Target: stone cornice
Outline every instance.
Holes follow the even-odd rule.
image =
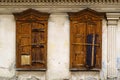
[[[0,0],[0,14],[5,13],[7,13],[20,12],[29,8],[32,8],[37,10],[41,12],[46,12],[50,13],[57,12],[77,12],[86,8],[87,8],[87,7],[99,12],[120,12],[120,0]]]
[[[55,7],[62,7],[66,6],[64,7],[69,6],[67,7],[72,6],[77,6],[75,7],[80,6],[86,6],[99,5],[97,6],[101,5],[106,6],[104,5],[111,6],[120,5],[120,1],[116,0],[106,0],[108,1],[104,0],[78,0],[80,1],[76,0],[16,0],[16,1],[25,1],[23,2],[13,2],[11,1],[15,1],[15,0],[8,0],[10,2],[2,2],[2,0],[1,0],[0,3],[1,8],[3,5],[3,7],[12,6],[16,7],[17,6],[21,7],[28,6],[40,7],[39,6],[41,7],[42,6],[46,7],[50,6]],[[3,0],[3,1],[7,1],[5,0]],[[35,2],[36,1],[38,2]]]
[[[120,0],[0,0],[0,3],[8,3],[6,4],[12,3],[16,3],[14,4],[19,3],[45,3],[43,2],[48,3],[71,3],[69,2],[76,3],[119,3],[120,1]]]

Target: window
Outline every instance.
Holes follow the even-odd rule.
[[[17,70],[46,70],[47,49],[47,26],[49,14],[45,13],[41,13],[37,11],[32,9],[29,9],[20,13],[14,13],[15,18],[16,22],[16,66]]]
[[[97,70],[101,68],[102,51],[102,22],[103,14],[101,13],[96,12],[90,9],[87,9],[83,10],[79,12],[73,13],[69,13],[70,19],[70,69],[73,70],[94,70],[98,69]]]

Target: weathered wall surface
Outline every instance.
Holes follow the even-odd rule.
[[[107,36],[107,21],[104,19],[102,22],[103,26],[102,24],[102,69],[100,73],[100,76],[102,80],[105,80],[107,77],[107,39],[108,41]]]
[[[48,29],[48,55],[47,53],[48,57],[47,55],[48,59],[48,61],[47,65],[48,63],[47,78],[49,80],[58,80],[69,79],[70,74],[69,71],[69,55],[70,57],[69,52],[69,22],[68,15],[65,13],[54,13],[50,15]]]
[[[47,55],[47,70],[46,72],[36,71],[16,71],[15,68],[15,27],[15,23],[14,16],[12,15],[0,15],[0,80],[62,80],[66,79],[73,80],[98,80],[101,78],[102,80],[106,80],[107,79],[107,75],[109,71],[107,70],[109,66],[108,65],[108,49],[108,32],[107,21],[105,20],[103,20],[102,37],[102,70],[99,72],[70,72],[69,69],[69,65],[70,55],[69,51],[70,47],[70,35],[69,30],[70,32],[69,20],[69,16],[66,14],[68,13],[51,13],[48,24],[48,45],[47,50],[48,48]],[[120,36],[120,30],[119,25],[120,27],[120,21],[118,21],[119,24],[117,25],[116,30],[116,48],[117,58],[113,60],[114,64],[111,65],[115,65],[117,66],[117,69],[120,69],[120,48],[119,44]],[[120,73],[118,71],[118,77]],[[110,65],[112,64],[109,64]]]
[[[0,15],[0,77],[10,77],[14,76],[15,72],[15,23],[13,15]]]
[[[117,56],[116,61],[117,63],[116,64],[118,71],[117,75],[118,79],[119,80],[120,80],[120,20],[118,20],[118,25],[116,29],[116,50]]]

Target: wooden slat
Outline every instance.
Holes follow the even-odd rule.
[[[71,43],[74,45],[80,45],[91,46],[101,46],[99,44],[95,44],[83,43]]]

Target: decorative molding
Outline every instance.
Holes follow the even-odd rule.
[[[119,23],[118,22],[117,20],[108,20],[108,23],[107,24],[112,26],[107,26],[110,27],[117,27],[115,26]]]
[[[120,13],[106,13],[108,21],[109,20],[118,20],[120,17]]]
[[[47,13],[43,13],[33,9],[28,9],[28,10],[18,13],[13,13],[15,17],[16,20],[46,20],[47,21],[49,17],[49,14]]]
[[[67,3],[71,2],[74,3],[116,3],[120,2],[120,0],[0,0],[1,3],[38,3],[43,2],[50,3],[48,2],[55,3],[55,2],[58,3],[62,3],[67,2]]]
[[[89,19],[91,21],[91,20],[102,20],[103,18],[105,18],[106,15],[105,15],[105,13],[102,12],[98,12],[89,8],[87,8],[78,12],[69,12],[68,14],[69,14],[70,17],[70,20],[78,20],[79,19],[80,20],[86,21],[86,20],[88,21],[87,19]],[[87,18],[86,16],[83,15],[89,15],[89,18]],[[83,17],[79,18],[79,16],[83,16]],[[83,17],[85,17],[83,18]],[[94,18],[93,18],[94,17]],[[84,20],[83,19],[84,19]]]
[[[59,13],[64,12],[62,13],[71,12],[77,12],[82,10],[86,8],[90,8],[96,11],[101,12],[116,12],[120,13],[120,4],[119,4],[113,5],[115,4],[111,5],[103,4],[104,5],[98,4],[93,4],[95,5],[91,4],[90,5],[88,4],[83,5],[85,4],[77,4],[79,5],[75,4],[68,4],[70,3],[66,4],[68,3],[62,4],[60,4],[56,5],[58,4],[54,5],[53,3],[53,5],[50,3],[46,4],[42,4],[40,3],[40,5],[7,5],[1,6],[0,4],[0,14],[9,14],[19,12],[21,12],[27,9],[31,8],[37,10],[41,12],[53,13],[57,13],[61,12]],[[39,3],[35,3],[38,4],[39,4]]]
[[[116,27],[118,25],[118,21],[120,17],[120,13],[106,13],[108,22],[107,25],[108,23],[108,27]]]
[[[120,12],[120,0],[0,0],[0,14],[17,12],[21,12],[29,8],[32,8],[37,10],[41,12],[47,12],[51,13],[56,12],[77,12],[86,8],[87,8],[87,7],[99,12]]]
[[[96,5],[96,6],[99,5],[104,5],[102,6],[106,5],[104,6],[109,5],[107,6],[119,5],[120,4],[120,0],[0,0],[0,6],[4,7],[8,6],[12,6],[16,7],[17,6],[22,7],[27,6],[42,7],[42,6],[46,7],[50,6],[55,7],[62,7],[66,6],[67,7],[74,6],[78,7],[79,6],[83,6]]]

